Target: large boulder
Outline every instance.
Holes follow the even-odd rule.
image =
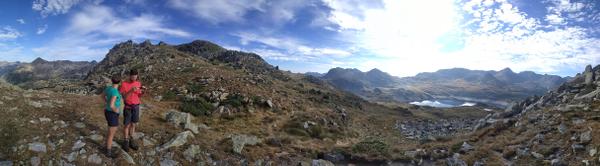
[[[583,74],[584,78],[585,76],[585,82],[583,82],[587,85],[592,85],[594,81],[595,77],[595,74],[592,70],[592,69],[591,65],[587,65]]]
[[[178,134],[168,142],[162,145],[157,149],[160,151],[162,151],[168,149],[172,147],[176,147],[186,144],[189,137],[194,137],[194,135],[189,131],[185,131]]]
[[[311,166],[336,166],[331,162],[326,160],[320,159],[316,160],[313,160],[311,164]]]
[[[255,145],[259,143],[261,141],[255,136],[240,134],[238,134],[236,135],[231,136],[231,139],[233,143],[233,151],[238,154],[241,154],[242,151],[244,146],[247,145]]]
[[[453,153],[455,154],[451,157],[446,159],[447,165],[450,166],[467,166],[466,162],[464,160],[460,159],[460,154],[456,153]]]
[[[175,110],[170,110],[166,113],[165,118],[165,119],[167,122],[177,126],[183,126],[186,124],[191,123],[191,115],[188,113],[182,112]]]
[[[580,142],[584,144],[586,144],[590,142],[591,142],[592,138],[592,132],[593,131],[589,130],[585,132],[580,135]]]
[[[47,151],[46,145],[43,143],[37,142],[33,142],[35,143],[30,143],[28,144],[28,148],[30,151],[44,153]]]
[[[192,115],[188,113],[178,111],[174,110],[171,110],[167,112],[165,116],[165,120],[169,123],[181,128],[186,129],[191,131],[195,134],[199,133],[198,129],[198,125],[193,123],[192,120]]]

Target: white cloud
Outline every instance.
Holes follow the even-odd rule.
[[[556,27],[549,29],[537,19],[531,17],[507,0],[475,0],[457,3],[453,0],[436,1],[436,5],[431,5],[428,1],[406,0],[401,1],[383,0],[383,7],[371,7],[356,9],[361,3],[342,5],[345,1],[335,1],[323,0],[332,10],[328,19],[329,23],[337,25],[341,41],[347,41],[358,48],[366,56],[362,58],[350,59],[349,67],[356,67],[362,70],[368,70],[375,67],[382,69],[394,75],[403,76],[413,75],[419,72],[455,67],[464,67],[472,69],[495,70],[510,67],[517,71],[529,70],[548,73],[558,73],[566,67],[597,63],[600,61],[600,46],[593,43],[600,43],[600,39],[589,36],[591,30],[580,27]],[[563,12],[578,12],[583,8],[578,4],[562,6],[559,10]],[[555,23],[564,22],[563,18],[559,15],[546,17]],[[448,46],[453,51],[447,51]],[[343,12],[348,10],[357,12]]]
[[[145,0],[123,0],[127,3],[141,5],[146,4],[147,1]]]
[[[126,17],[122,17],[114,10],[108,7],[100,5],[86,6],[80,11],[72,15],[63,34],[59,35],[46,45],[32,49],[36,56],[45,57],[49,59],[95,60],[103,58],[110,48],[116,43],[131,39],[135,40],[152,39],[160,39],[166,36],[186,38],[191,37],[192,34],[184,30],[168,27],[162,17],[147,14],[143,14]]]
[[[192,35],[190,33],[179,29],[166,27],[163,22],[163,18],[154,15],[142,14],[141,15],[127,18],[118,17],[111,8],[104,6],[86,6],[82,12],[74,14],[71,20],[71,23],[67,30],[79,34],[93,34],[98,33],[104,35],[111,36],[135,38],[158,38],[162,35],[168,35],[182,37],[188,37]]]
[[[10,40],[18,38],[22,36],[22,34],[17,30],[9,26],[5,26],[2,28],[0,28],[0,40]]]
[[[576,22],[584,21],[588,14],[583,10],[588,6],[584,3],[580,2],[572,2],[568,0],[546,0],[545,3],[548,4],[546,8],[547,10],[546,20],[551,24],[558,25],[565,25],[568,19]]]
[[[230,22],[239,22],[243,21],[243,17],[250,11],[256,10],[257,11],[265,11],[262,7],[266,0],[238,0],[234,1],[206,0],[169,0],[169,6],[176,9],[182,10],[186,12],[190,13],[195,16],[206,20],[212,23]]]
[[[26,23],[24,19],[17,19],[16,21],[21,24],[25,24]]]
[[[36,32],[36,34],[40,35],[46,32],[46,31],[48,27],[48,25],[46,24],[43,26],[38,28]]]
[[[42,17],[46,17],[50,15],[55,15],[64,14],[68,13],[71,8],[79,4],[84,2],[89,3],[96,4],[96,5],[100,4],[103,0],[34,0],[32,5],[32,9],[36,11],[41,12],[40,13]]]
[[[549,22],[551,24],[556,24],[554,25],[562,24],[564,23],[564,19],[559,15],[555,14],[549,14],[548,16],[547,14],[545,20]]]
[[[0,43],[0,59],[7,61],[28,61],[23,55],[24,47],[15,43]]]
[[[269,51],[267,49],[263,49],[249,50],[252,52],[263,53],[265,57],[278,59],[285,60],[301,60],[322,58],[326,57],[333,58],[341,58],[350,56],[353,53],[343,50],[334,48],[322,47],[313,47],[303,44],[294,38],[284,37],[279,38],[260,35],[254,33],[242,32],[238,32],[238,33],[231,34],[240,38],[240,42],[242,45],[246,45],[252,42],[258,43],[269,47],[274,48]],[[283,52],[275,50],[274,49],[278,49],[283,50]]]
[[[283,1],[261,0],[239,0],[231,1],[227,0],[223,1],[207,0],[169,0],[168,6],[209,22],[213,24],[228,23],[232,22],[237,23],[242,23],[251,22],[255,24],[258,22],[263,22],[272,23],[276,25],[295,21],[296,15],[296,11],[304,7],[310,6],[315,0],[287,0]],[[256,15],[252,20],[247,20],[245,17],[250,13]]]

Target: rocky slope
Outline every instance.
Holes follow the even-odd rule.
[[[444,99],[454,99],[458,100],[480,102],[500,106],[506,106],[509,102],[522,100],[531,95],[540,95],[557,87],[568,79],[557,76],[537,74],[533,72],[527,71],[515,73],[508,68],[498,71],[492,71],[470,70],[461,68],[445,69],[433,72],[420,73],[412,77],[405,77],[401,78],[395,77],[376,69],[366,72],[362,72],[356,69],[351,69],[333,68],[328,73],[321,77],[340,89],[346,90],[363,97],[372,101],[392,101],[409,102],[425,100]]]
[[[576,76],[570,81],[561,85],[557,89],[540,96],[531,97],[514,104],[504,112],[491,114],[479,122],[474,133],[462,142],[472,148],[452,160],[469,164],[480,163],[510,165],[600,165],[600,157],[598,153],[600,142],[600,100],[600,66],[593,67],[587,65],[586,70]]]

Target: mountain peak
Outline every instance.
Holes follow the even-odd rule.
[[[374,68],[370,70],[366,73],[384,73],[384,72],[376,68]]]
[[[40,57],[37,58],[30,63],[36,64],[49,62],[45,60]]]
[[[498,72],[509,73],[515,73],[508,67],[507,67],[503,69]]]
[[[143,40],[145,41],[139,44],[142,46],[152,46],[152,45],[151,41],[147,39],[148,40]]]

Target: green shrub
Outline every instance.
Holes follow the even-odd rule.
[[[23,136],[23,135],[22,131],[17,122],[17,121],[12,118],[8,118],[8,120],[4,120],[0,121],[0,153],[4,154],[8,154],[11,157],[17,157],[10,155],[14,152],[12,152],[12,148]]]
[[[311,135],[303,129],[297,128],[288,128],[287,127],[286,132],[290,134],[299,136],[303,136],[307,137]]]
[[[196,84],[191,84],[188,88],[189,92],[193,94],[198,94],[202,92],[203,90],[203,89],[202,85]]]
[[[163,96],[163,100],[168,101],[172,101],[176,100],[176,96],[175,92],[168,90],[170,91],[166,91]]]
[[[461,147],[462,149],[463,142],[460,142],[453,144],[450,149],[452,153],[453,152],[456,153],[460,151]]]
[[[233,107],[238,107],[242,106],[243,98],[244,97],[238,94],[236,94],[232,95],[228,96],[228,97],[223,103],[227,105],[229,105]]]
[[[131,70],[143,71],[145,69],[145,65],[141,63],[139,64],[137,64],[131,67]]]
[[[320,125],[317,124],[317,125],[310,126],[308,130],[309,133],[311,137],[318,138],[323,139],[321,138],[325,138],[325,133]]]
[[[194,100],[187,100],[182,102],[180,106],[180,108],[183,112],[187,112],[195,116],[205,115],[206,116],[210,115],[212,110],[214,109],[213,105],[208,102],[202,98]]]
[[[370,141],[363,141],[356,144],[352,146],[352,151],[355,153],[360,153],[370,155],[385,156],[389,156],[389,151],[390,147],[388,145],[381,141],[376,140],[372,140]]]

